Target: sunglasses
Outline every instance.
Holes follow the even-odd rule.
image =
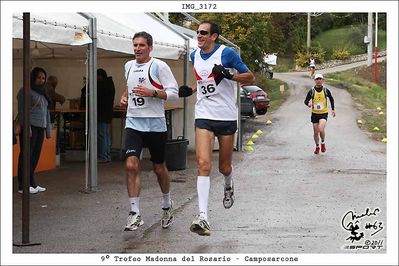
[[[316,78],[316,80],[322,80],[322,78]]]
[[[196,31],[197,35],[199,34],[204,36],[209,34],[209,31],[203,30],[198,30]]]

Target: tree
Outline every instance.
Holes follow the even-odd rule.
[[[240,47],[242,59],[253,72],[259,70],[259,64],[255,62],[262,60],[264,51],[266,52],[270,51],[270,41],[269,34],[271,31],[271,15],[267,13],[197,13],[193,15],[199,20],[213,20],[221,26],[221,32],[223,36]],[[179,15],[173,13],[168,15],[173,22],[181,23],[184,23]],[[192,29],[196,29],[198,25],[194,23],[191,25]]]
[[[191,15],[200,20],[215,20],[221,27],[222,35],[240,47],[242,60],[254,71],[259,70],[259,63],[263,58],[263,52],[274,53],[278,53],[280,57],[289,57],[294,58],[297,53],[306,49],[307,37],[307,13],[192,13]],[[320,15],[312,17],[311,36],[312,39],[321,33],[334,28],[340,28],[344,26],[364,24],[367,20],[367,13],[324,13]],[[169,18],[171,22],[183,26],[188,20],[182,13],[169,13]],[[379,28],[386,29],[386,13],[379,13]],[[196,30],[198,26],[196,23],[191,23],[191,29]],[[356,40],[364,40],[356,37]]]

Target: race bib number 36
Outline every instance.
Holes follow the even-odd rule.
[[[217,91],[215,80],[213,78],[209,78],[209,79],[202,80],[198,80],[197,83],[197,98],[201,99],[202,98],[214,95],[218,93],[218,89]]]

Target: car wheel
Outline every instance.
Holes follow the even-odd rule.
[[[258,109],[257,114],[261,115],[266,114],[267,110],[268,109],[261,109],[263,110],[259,110]]]
[[[255,104],[253,104],[252,109],[252,114],[251,112],[250,117],[256,117],[257,112],[256,109]]]

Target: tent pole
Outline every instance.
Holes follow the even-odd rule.
[[[89,125],[89,116],[88,112],[85,112],[85,191],[88,191],[89,177],[89,165],[90,153],[89,134],[89,129],[88,131]],[[88,103],[88,89],[89,87],[88,83],[89,69],[89,47],[86,52],[86,61],[85,63],[86,67],[85,82],[85,108],[88,108],[89,104]]]
[[[238,82],[236,82],[237,86],[237,96],[236,94],[237,100],[236,98],[237,104],[238,113],[237,116],[238,116],[237,121],[238,134],[237,139],[237,149],[238,151],[242,151],[242,139],[243,135],[241,111],[241,106],[240,87],[240,83]],[[240,47],[237,46],[237,51],[240,56],[241,56],[241,51]]]
[[[23,65],[23,78],[24,82],[23,95],[23,132],[22,136],[23,142],[21,153],[22,151],[22,162],[23,166],[22,170],[23,180],[23,191],[22,210],[23,208],[22,217],[22,243],[29,243],[29,225],[30,195],[29,191],[30,185],[30,155],[29,157],[30,151],[30,110],[30,67],[30,13],[24,13],[23,16],[23,50],[24,54]]]
[[[89,176],[90,177],[86,178],[87,182],[85,188],[87,193],[96,192],[97,190],[97,179],[98,175],[97,162],[97,22],[95,17],[89,14],[85,13],[78,13],[89,21],[89,35],[93,42],[89,44],[89,58],[88,62],[89,68],[88,82],[89,86],[89,91],[88,95],[89,99],[89,105],[87,110],[89,115],[89,172]]]
[[[90,172],[89,181],[88,192],[93,192],[97,191],[97,138],[97,70],[96,72],[97,64],[97,55],[96,18],[91,18],[89,26],[89,34],[93,41],[89,46],[90,48],[89,54],[90,58],[89,63],[89,103],[89,136],[90,150],[93,151],[89,154],[90,162],[89,166]]]
[[[184,84],[187,85],[188,85],[188,80],[189,62],[190,50],[189,45],[189,41],[187,38],[185,41],[186,51],[184,59]],[[183,139],[185,139],[187,134],[187,130],[186,130],[188,122],[188,114],[187,101],[187,97],[184,97],[183,100],[183,124]]]
[[[41,245],[41,243],[31,243],[29,238],[30,232],[30,167],[31,169],[30,160],[30,109],[30,69],[31,67],[30,62],[31,58],[30,47],[30,13],[23,13],[23,99],[23,114],[19,114],[22,118],[22,126],[23,130],[21,135],[19,141],[23,140],[23,143],[21,151],[22,155],[22,182],[23,186],[22,205],[22,243],[15,243],[12,245],[21,247],[24,246]]]

